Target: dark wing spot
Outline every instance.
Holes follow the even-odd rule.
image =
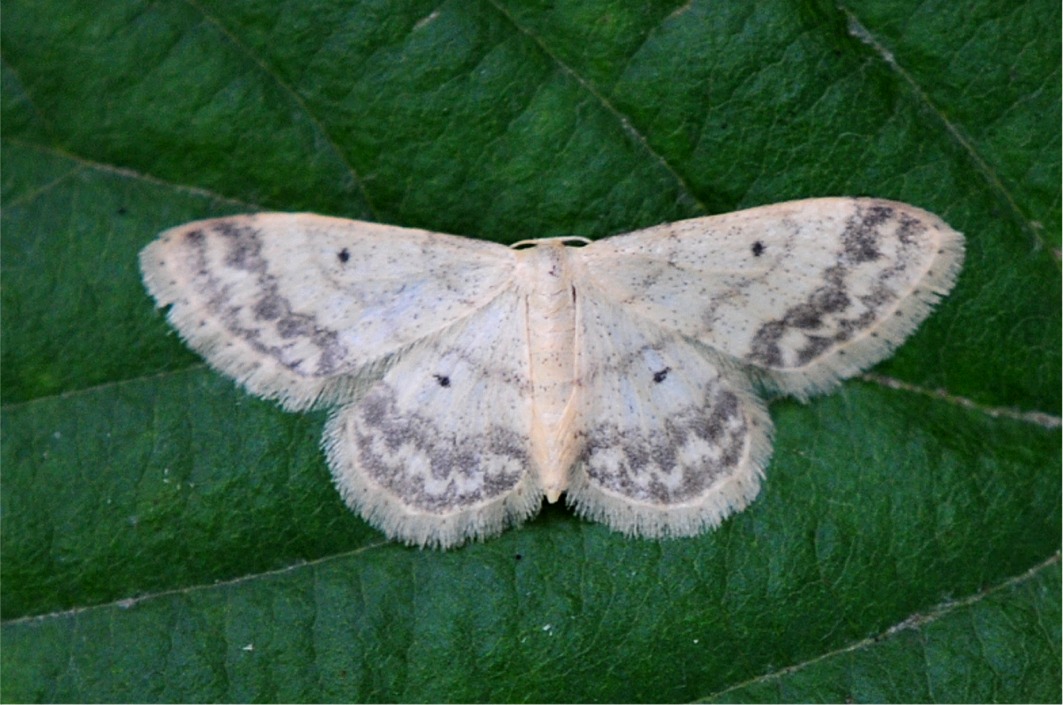
[[[279,320],[276,326],[276,330],[281,337],[285,339],[290,339],[296,337],[313,335],[313,329],[312,320],[308,316],[297,314],[291,314]]]
[[[446,388],[450,386],[451,382],[449,376],[437,374],[433,375],[436,380],[440,386]]]
[[[286,301],[276,294],[271,292],[266,294],[254,305],[253,310],[256,320],[276,320],[282,317],[286,312]]]
[[[854,217],[848,224],[842,236],[843,245],[846,254],[852,263],[863,263],[877,260],[882,256],[879,250],[878,242],[881,237],[879,227],[885,222],[893,218],[894,214],[893,209],[885,206],[873,206],[866,211]]]
[[[756,241],[752,246],[751,250],[753,255],[757,257],[761,256],[764,252],[767,247],[760,241]]]
[[[654,373],[653,378],[654,382],[659,383],[663,382],[666,378],[669,372],[671,371],[669,367],[666,367],[661,370]]]
[[[349,261],[350,257],[349,251],[345,247],[337,254],[338,258],[341,263],[345,263]]]

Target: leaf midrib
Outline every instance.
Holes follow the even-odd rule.
[[[1061,561],[1058,551],[1047,559],[1023,572],[1006,578],[996,583],[961,598],[947,600],[922,611],[915,612],[899,622],[875,634],[792,665],[783,667],[730,686],[722,690],[706,694],[693,702],[707,702],[746,687],[766,682],[794,673],[834,657],[873,647],[898,634],[910,629],[923,629],[960,610],[974,606],[1003,591],[1020,586],[1037,578],[1039,572]]]
[[[871,47],[877,56],[925,109],[937,119],[948,139],[961,148],[990,189],[1001,199],[1023,231],[1042,247],[1049,245],[1043,234],[1036,229],[996,173],[961,132],[932,101],[927,93],[903,67],[875,34],[868,30],[853,10],[840,2],[836,8],[853,30],[847,35],[854,40]],[[615,120],[623,132],[632,138],[673,177],[685,197],[690,199],[701,211],[708,212],[703,201],[696,196],[692,188],[676,167],[662,154],[654,149],[650,141],[632,118],[612,104],[595,83],[561,60],[544,39],[521,25],[495,0],[487,0],[486,4],[496,12],[520,34],[527,37],[562,73],[569,76]],[[324,139],[328,146],[351,176],[364,203],[377,220],[378,214],[358,172],[296,89],[286,82],[232,31],[193,0],[185,0],[186,4],[197,12],[267,76],[293,101]],[[152,183],[167,183],[162,180],[117,166],[110,166],[91,161],[69,152],[57,152],[66,157],[117,173],[134,174]],[[227,202],[254,206],[239,199],[219,195],[199,187],[168,184],[175,187],[211,196]],[[21,89],[31,104],[36,105],[27,88],[22,84]],[[0,56],[0,60],[17,75],[18,69]]]
[[[1031,219],[1022,211],[1014,197],[991,167],[957,126],[950,121],[943,112],[931,99],[929,95],[904,68],[896,57],[896,53],[889,51],[885,46],[860,20],[856,13],[840,2],[836,7],[847,19],[850,29],[849,35],[872,49],[886,67],[899,78],[901,83],[906,86],[926,112],[934,116],[944,130],[945,134],[952,143],[957,145],[989,188],[1000,200],[1011,214],[1012,218],[1029,237],[1043,249],[1050,246],[1043,233],[1033,226]]]
[[[1018,587],[1036,578],[1041,571],[1059,563],[1061,555],[1057,552],[1047,559],[1019,574],[1013,575],[960,598],[947,600],[915,612],[877,633],[835,648],[803,661],[775,669],[717,691],[707,693],[693,702],[707,702],[746,687],[770,681],[797,672],[834,657],[872,647],[906,630],[926,628],[960,610],[975,606],[1003,591]],[[0,621],[0,626],[9,627],[35,622],[73,617],[88,611],[112,609],[129,609],[141,603],[179,595],[183,596],[213,590],[225,590],[261,579],[266,579],[303,570],[312,570],[335,561],[340,561],[394,545],[389,541],[378,541],[353,550],[308,561],[301,561],[278,569],[245,575],[223,581],[200,584],[150,593],[100,604]]]

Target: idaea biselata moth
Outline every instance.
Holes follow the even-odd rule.
[[[186,342],[212,365],[258,395],[279,400],[287,409],[333,408],[322,440],[337,487],[350,507],[387,534],[409,543],[447,547],[497,533],[564,495],[577,512],[625,533],[646,537],[689,536],[715,526],[754,499],[771,452],[772,424],[758,389],[807,399],[887,357],[952,287],[963,260],[963,238],[936,216],[906,204],[874,199],[830,198],[798,201],[673,223],[593,242],[580,238],[531,239],[513,247],[419,230],[305,214],[256,214],[196,222],[166,231],[139,256],[145,284]]]

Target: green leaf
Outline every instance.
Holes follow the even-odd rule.
[[[715,702],[830,701],[840,702],[848,698],[863,702],[938,701],[944,699],[966,702],[999,702],[1011,700],[1020,692],[1030,701],[1055,701],[1059,690],[1060,632],[1060,565],[1056,558],[997,588],[937,607],[927,614],[917,614],[879,638],[867,639],[835,652],[738,686],[710,699]]]
[[[645,3],[385,2],[110,2],[10,0],[0,26],[2,397],[0,527],[3,579],[0,697],[6,700],[690,701],[695,700],[1059,701],[1060,371],[1060,7],[1058,2]],[[496,539],[445,553],[391,544],[342,505],[318,448],[323,414],[287,414],[209,371],[170,331],[140,284],[136,255],[160,230],[198,218],[264,209],[307,210],[511,242],[550,235],[603,236],[671,220],[797,198],[846,194],[896,198],[934,211],[967,235],[967,260],[956,289],[890,361],[811,404],[774,400],[775,449],[761,496],[750,508],[703,537],[659,542],[628,539],[555,506]]]

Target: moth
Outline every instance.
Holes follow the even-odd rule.
[[[772,425],[760,392],[786,394],[805,400],[889,356],[952,287],[963,261],[964,238],[933,214],[903,203],[863,198],[826,198],[797,201],[671,223],[593,242],[577,236],[526,240],[511,247],[439,233],[309,214],[262,213],[195,222],[166,231],[140,253],[144,283],[181,337],[215,369],[290,410],[330,407],[323,445],[336,485],[349,506],[389,536],[411,544],[447,547],[497,534],[564,496],[579,514],[629,534],[645,537],[690,536],[713,527],[756,497],[771,450]]]

